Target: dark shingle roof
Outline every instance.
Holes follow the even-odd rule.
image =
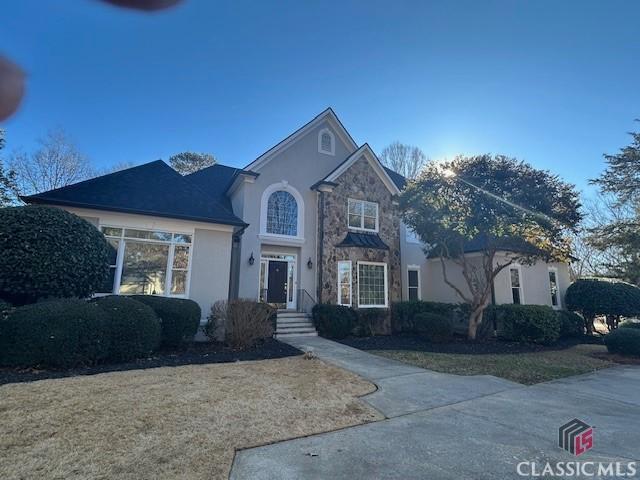
[[[234,215],[228,202],[223,202],[217,195],[207,193],[198,182],[191,182],[160,160],[152,162],[35,195],[23,197],[26,202],[80,207],[181,219],[239,226],[247,225],[243,221]]]
[[[406,178],[400,174],[390,169],[383,165],[383,167],[391,179],[392,180],[399,190],[403,190],[406,184]]]
[[[381,239],[378,234],[348,232],[345,238],[336,246],[339,247],[357,247],[388,250],[389,248]]]
[[[231,211],[232,209],[230,199],[225,193],[238,174],[243,169],[240,169],[219,164],[214,165],[203,169],[188,175],[184,177],[193,183],[213,197]]]
[[[502,251],[523,254],[541,254],[540,250],[524,240],[516,237],[503,237],[499,238],[495,238],[490,242],[498,251]],[[491,237],[484,235],[479,235],[479,236],[471,240],[465,242],[464,247],[464,252],[469,253],[480,252],[486,249]],[[433,258],[438,256],[439,254],[436,249],[429,251],[428,257]]]

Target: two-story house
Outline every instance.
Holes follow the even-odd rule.
[[[440,265],[427,258],[417,238],[403,226],[397,200],[406,179],[383,166],[367,143],[358,146],[332,110],[326,110],[241,169],[218,164],[183,177],[160,160],[25,198],[28,202],[60,206],[97,225],[115,248],[109,280],[103,293],[131,294],[137,293],[187,297],[198,301],[205,317],[213,301],[229,298],[252,298],[273,304],[283,310],[308,312],[315,302],[348,305],[358,309],[383,308],[404,298],[453,302],[461,301],[442,278]],[[569,283],[567,264],[537,264],[533,266],[514,266],[495,280],[494,295],[496,303],[536,303],[561,307],[563,293]],[[293,326],[303,327],[300,316],[290,314]]]

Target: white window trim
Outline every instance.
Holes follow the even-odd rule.
[[[113,288],[111,294],[102,292],[93,296],[120,295],[126,296],[128,294],[120,294],[121,278],[123,267],[125,243],[128,241],[147,243],[165,244],[169,246],[169,250],[166,269],[165,288],[163,293],[155,296],[178,298],[189,298],[190,288],[190,282],[192,270],[192,258],[195,241],[195,232],[191,231],[177,231],[162,229],[157,229],[143,228],[106,223],[104,224],[100,223],[97,228],[102,232],[102,227],[115,228],[121,229],[121,236],[105,235],[105,238],[109,238],[118,239],[118,246],[116,262],[116,268]],[[173,264],[175,245],[182,245],[189,246],[188,264],[186,269],[187,275],[185,286],[185,292],[181,294],[171,294],[171,286],[173,270]],[[125,229],[130,229],[146,231],[161,231],[173,234],[191,235],[191,243],[186,244],[151,239],[138,239],[124,236]]]
[[[414,287],[410,287],[409,282],[409,272],[412,271],[417,271],[417,275],[418,283],[417,287],[418,291],[418,301],[422,300],[421,285],[421,269],[419,265],[407,265],[407,300],[409,300],[409,289],[412,288],[416,288]]]
[[[550,297],[549,297],[551,304],[552,308],[558,310],[562,310],[562,303],[560,291],[560,284],[559,279],[558,268],[549,266],[548,268],[548,272],[555,272],[556,283],[557,293],[556,291],[557,301],[557,305],[553,305],[551,297],[551,290],[550,292],[551,284],[548,278],[549,286],[549,293]]]
[[[357,289],[358,299],[358,308],[388,308],[388,288],[389,290],[388,281],[388,270],[387,263],[381,262],[358,261],[357,263],[358,285]],[[384,305],[380,305],[374,304],[375,305],[360,304],[360,273],[359,266],[362,265],[373,265],[384,266],[385,301]]]
[[[520,286],[519,288],[520,292],[520,304],[525,306],[524,285],[522,271],[522,265],[515,263],[509,266],[508,270],[508,274],[507,281],[509,288],[509,297],[511,300],[512,305],[513,303],[513,296],[512,289],[513,288],[511,281],[511,269],[518,269],[518,274]]]
[[[337,304],[344,306],[352,306],[353,302],[353,280],[352,261],[348,260],[348,261],[342,260],[344,261],[338,261],[337,264],[338,269],[337,270],[338,274],[337,277],[337,285],[338,289],[337,294]],[[349,264],[349,303],[341,303],[341,290],[340,267],[341,264]]]
[[[292,241],[293,243],[300,244],[304,242],[304,214],[305,210],[303,196],[285,180],[280,181],[282,182],[275,183],[268,186],[263,192],[261,200],[260,223],[260,232],[259,237],[264,240],[269,240],[280,239]],[[288,192],[293,196],[297,203],[298,208],[297,221],[297,234],[296,236],[267,233],[267,218],[268,200],[272,193],[280,190]]]
[[[332,131],[328,128],[324,128],[319,131],[318,136],[318,152],[327,155],[335,156],[335,137]],[[329,135],[331,139],[331,146],[330,151],[324,150],[322,147],[322,137],[325,133]]]
[[[348,229],[358,231],[375,233],[379,233],[379,205],[377,202],[373,202],[351,198],[348,198],[347,213],[347,225]],[[361,202],[363,205],[363,212],[361,218],[360,227],[354,227],[349,225],[349,207],[352,202]],[[364,228],[364,204],[366,203],[374,205],[376,206],[376,212],[375,229]]]

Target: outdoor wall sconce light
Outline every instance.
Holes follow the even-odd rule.
[[[253,252],[252,252],[248,260],[249,265],[254,265],[255,261],[254,257]]]
[[[308,269],[312,269],[313,267],[313,263],[311,259],[311,258],[310,256],[308,261],[307,264]]]

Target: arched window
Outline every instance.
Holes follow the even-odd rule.
[[[279,190],[274,192],[269,196],[267,210],[266,232],[270,234],[297,236],[298,216],[298,205],[296,200],[292,194],[286,191]]]
[[[318,137],[318,148],[319,152],[331,155],[335,155],[335,142],[333,133],[328,128],[324,128],[319,132]]]

